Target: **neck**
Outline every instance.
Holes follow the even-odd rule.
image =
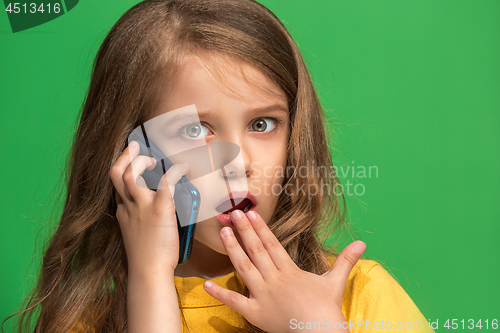
[[[180,277],[198,277],[208,279],[210,279],[229,274],[234,270],[231,262],[228,256],[217,252],[213,250],[209,247],[201,243],[194,239],[190,258],[186,264],[178,265],[174,271],[174,275]]]

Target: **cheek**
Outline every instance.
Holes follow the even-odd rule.
[[[284,170],[282,166],[267,165],[262,171],[262,174],[259,180],[260,186],[265,196],[270,197],[279,196],[282,188],[283,178],[283,174]]]
[[[286,171],[285,163],[287,158],[275,155],[275,156],[270,155],[268,159],[264,157],[253,163],[251,167],[252,171],[250,179],[250,188],[261,191],[263,195],[268,196],[274,195],[275,196],[279,195],[283,182]]]

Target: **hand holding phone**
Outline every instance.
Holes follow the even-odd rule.
[[[193,184],[185,176],[175,185],[174,200],[178,227],[179,241],[179,255],[178,264],[186,263],[190,257],[194,235],[201,199],[199,192]],[[137,141],[140,147],[140,155],[144,155],[157,159],[156,167],[152,170],[145,170],[142,176],[148,188],[156,191],[156,187],[162,177],[173,164],[153,142],[149,140],[146,132],[143,126],[135,128],[129,136],[128,141]]]
[[[140,175],[146,170],[150,170],[156,166],[156,161],[148,156],[140,155],[140,148],[137,142],[133,140],[113,164],[109,171],[111,180],[115,189],[116,210],[115,215],[119,225],[128,265],[128,273],[132,276],[140,276],[144,277],[161,274],[168,276],[173,275],[178,263],[179,251],[179,242],[177,230],[177,220],[175,214],[175,204],[172,196],[173,192],[173,186],[169,186],[170,191],[163,189],[156,192],[152,191],[145,186],[144,181]],[[164,176],[160,183],[160,188],[164,188],[163,183],[176,184],[182,176],[188,173],[189,168],[181,164],[175,164]]]

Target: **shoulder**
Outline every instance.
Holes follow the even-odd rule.
[[[354,286],[356,290],[362,287],[370,286],[374,287],[377,286],[381,288],[386,287],[397,287],[401,288],[396,280],[383,268],[381,264],[373,260],[360,259],[352,269],[348,279],[347,285]],[[328,262],[332,266],[336,258],[334,257],[329,257]]]
[[[348,279],[347,285],[359,287],[365,286],[367,284],[378,284],[385,285],[390,284],[397,283],[391,275],[377,262],[373,260],[360,259],[352,269]],[[336,257],[328,257],[327,259],[331,267],[335,261]]]
[[[384,298],[392,297],[396,300],[401,300],[412,301],[400,285],[381,265],[381,264],[373,260],[360,259],[352,269],[347,282],[345,292],[345,296],[349,296],[347,300],[350,302],[370,301],[371,300],[380,302]],[[327,259],[332,266],[335,260],[333,256]]]
[[[399,323],[411,323],[418,326],[405,330],[408,332],[434,332],[428,329],[428,325],[427,321],[407,293],[382,265],[373,260],[366,260],[360,259],[356,264],[351,271],[350,275],[346,284],[342,305],[342,310],[347,320],[357,321],[362,320],[365,322],[390,323],[395,327]],[[329,263],[332,265],[336,258],[328,258]],[[365,332],[361,328],[355,332]]]

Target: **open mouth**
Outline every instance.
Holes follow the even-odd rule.
[[[240,210],[244,212],[245,213],[249,211],[252,207],[253,206],[253,202],[248,198],[236,198],[232,199],[229,199],[223,202],[219,205],[216,208],[217,211],[222,214],[229,214],[233,211],[236,210]]]

